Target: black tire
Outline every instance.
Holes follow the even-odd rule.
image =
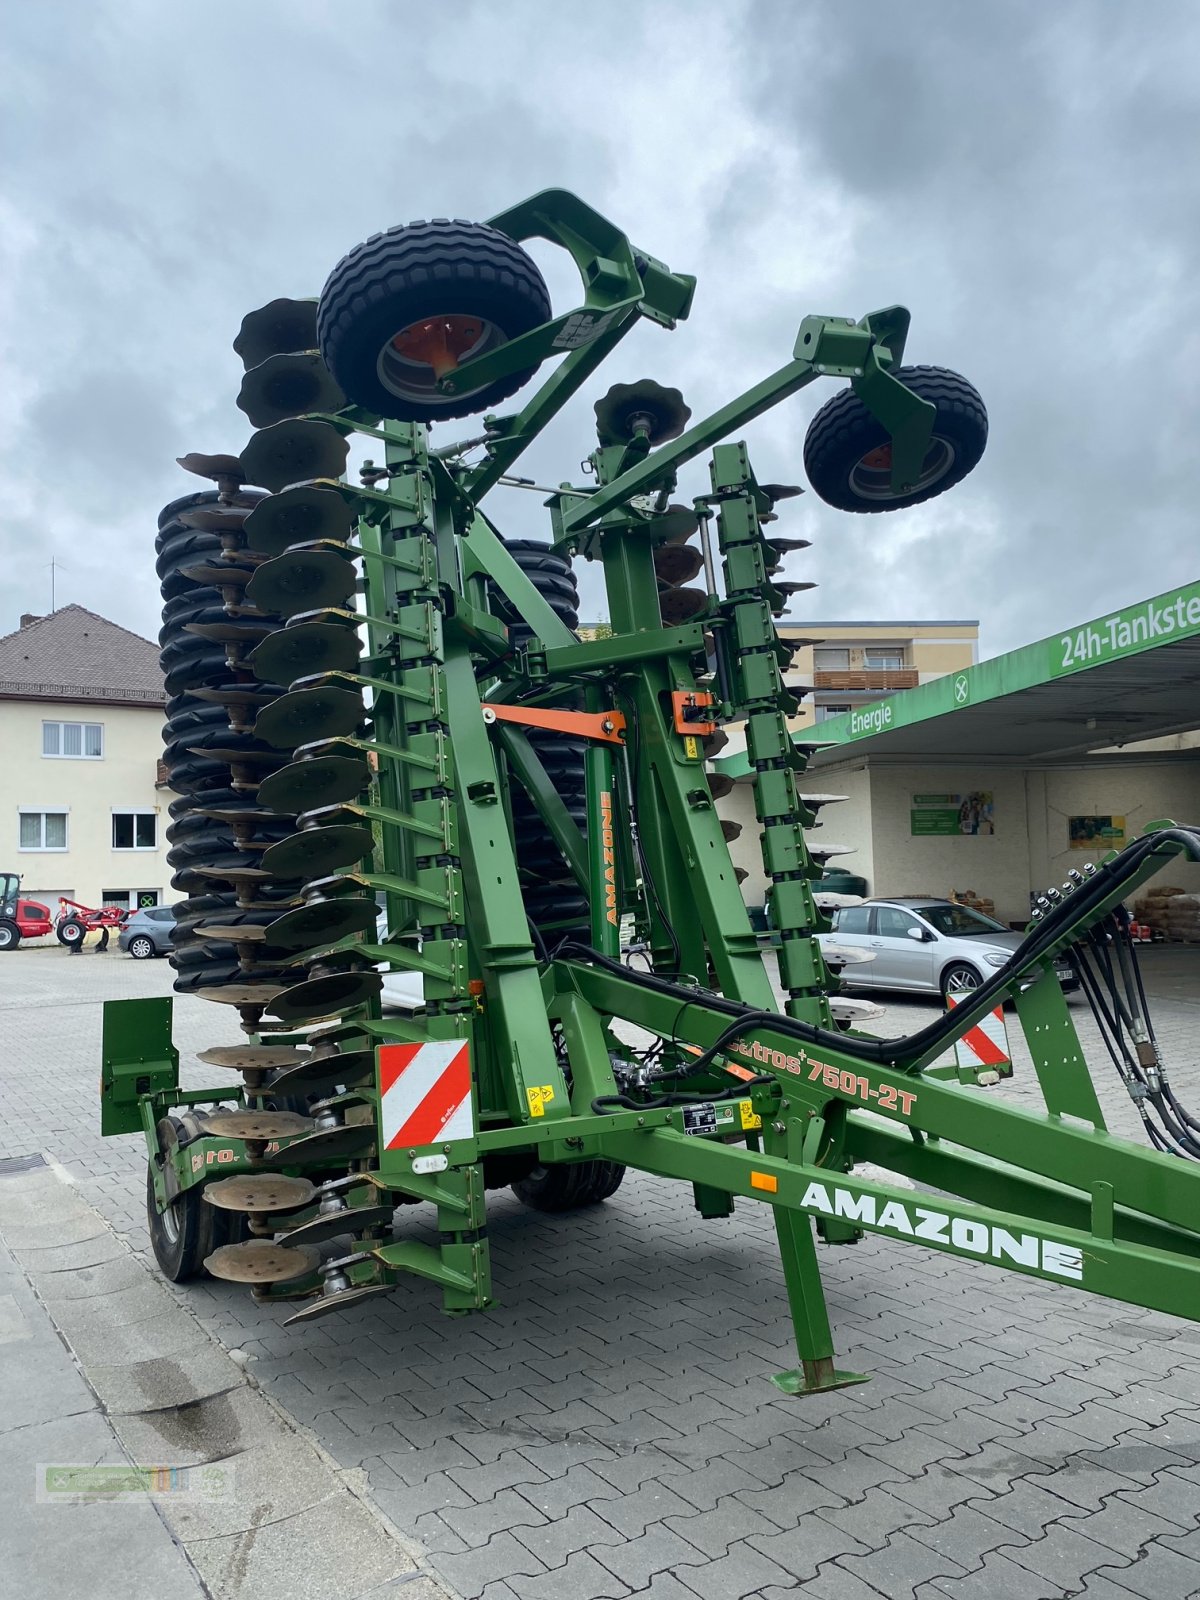
[[[240,850],[232,840],[217,838],[210,840],[189,841],[174,847],[167,853],[167,864],[178,872],[197,867],[219,867],[237,871],[257,868],[261,863],[261,853]]]
[[[200,530],[180,528],[179,532],[164,541],[156,561],[156,572],[160,580],[166,580],[179,572],[180,567],[198,565],[211,561],[220,561],[222,557],[221,539],[216,533]]]
[[[155,1206],[152,1175],[148,1164],[146,1191],[147,1222],[151,1246],[161,1271],[171,1282],[184,1282],[202,1275],[204,1260],[217,1248],[245,1237],[245,1218],[239,1214],[222,1211],[204,1201],[202,1185],[183,1191],[166,1214],[160,1214]],[[171,1117],[170,1122],[180,1144],[187,1144],[199,1130],[187,1119]]]
[[[229,825],[192,812],[171,822],[165,831],[169,845],[183,844],[206,838],[213,839],[231,846],[235,844],[235,836]],[[296,831],[292,820],[285,818],[272,818],[256,822],[253,826],[253,837],[259,841],[273,841],[290,836]],[[177,864],[169,857],[170,864]]]
[[[165,1213],[159,1213],[155,1205],[152,1175],[148,1164],[147,1175],[147,1221],[152,1251],[163,1275],[171,1282],[184,1282],[201,1275],[205,1258],[215,1249],[213,1238],[216,1209],[204,1201],[201,1187],[184,1190]]]
[[[173,989],[180,993],[189,993],[198,988],[217,988],[231,984],[248,982],[247,975],[235,959],[221,962],[214,961],[180,968],[174,956],[172,962],[176,975],[173,981]]]
[[[954,988],[973,990],[981,986],[984,980],[980,972],[968,962],[957,960],[950,963],[941,975],[940,984],[943,1001],[945,1003],[950,990]]]
[[[194,937],[196,928],[202,926],[208,927],[237,928],[252,926],[264,927],[283,914],[278,906],[240,908],[233,904],[226,904],[205,913],[191,914],[184,918],[178,918],[171,932],[172,946],[184,949],[197,942]],[[265,947],[256,945],[254,950],[259,951]]]
[[[164,759],[170,763],[199,753],[207,760],[206,752],[211,749],[275,756],[280,753],[277,748],[245,731],[234,732],[229,725],[227,711],[221,707],[213,707],[219,715],[206,726],[199,726],[179,734],[164,744]]]
[[[178,637],[199,637],[185,633],[185,626],[191,623],[209,625],[230,622],[230,617],[219,597],[213,603],[184,604],[191,597],[180,597],[168,603],[164,610],[164,622],[157,635],[160,649]],[[195,592],[202,595],[211,593],[208,588],[200,588]]]
[[[136,960],[144,960],[152,958],[156,953],[156,948],[152,939],[147,935],[140,934],[134,936],[127,947],[129,955]]]
[[[206,791],[202,795],[182,794],[168,805],[168,812],[174,823],[189,816],[199,807],[239,809],[257,809],[253,803],[253,797],[227,786],[223,789]],[[167,838],[171,839],[172,835],[168,832]]]
[[[21,935],[20,926],[8,919],[0,919],[0,953],[15,949],[19,944]]]
[[[201,506],[216,505],[221,502],[221,495],[216,489],[197,491],[174,500],[163,507],[158,516],[157,525],[156,550],[161,550],[163,544],[174,530],[172,525],[179,526],[175,519],[183,512]],[[263,497],[263,491],[243,486],[237,493],[233,504],[250,508],[256,500]]]
[[[509,539],[504,541],[508,551],[564,624],[573,631],[579,625],[578,584],[570,560],[551,550],[549,546],[539,541],[523,539]],[[489,604],[492,610],[509,628],[510,643],[515,647],[528,641],[534,634],[496,584],[488,583]]]
[[[522,1203],[538,1211],[553,1213],[572,1211],[604,1201],[617,1191],[627,1170],[621,1163],[599,1159],[564,1165],[535,1166],[530,1175],[512,1185],[513,1192]]]
[[[185,743],[187,735],[194,733],[209,733],[215,728],[230,731],[228,712],[224,706],[202,701],[195,701],[188,708],[169,717],[162,727],[161,736],[165,749],[173,743]]]
[[[191,620],[187,613],[200,606],[224,606],[219,589],[211,585],[195,585],[190,593],[165,602],[162,609],[162,623],[166,626],[178,624],[183,620]]]
[[[257,964],[251,972],[242,969],[237,961],[228,963],[197,965],[177,970],[172,989],[180,993],[191,993],[199,989],[218,988],[230,985],[245,985],[249,983],[279,984],[283,972],[283,968]]]
[[[81,944],[87,932],[85,925],[79,918],[70,917],[56,924],[56,935],[59,942],[69,947],[73,948]]]
[[[163,651],[161,663],[167,695],[172,697],[204,685],[227,682],[232,678],[223,646],[192,636],[183,636],[189,641],[186,647],[181,639],[174,642]]]
[[[164,506],[158,515],[157,524],[158,534],[156,540],[156,549],[160,549],[164,534],[180,513],[202,505],[216,505],[221,497],[216,489],[196,491],[178,498]]]
[[[550,946],[559,943],[564,936],[589,938],[589,906],[577,894],[569,867],[524,788],[514,783],[510,789],[513,833],[527,917]],[[544,542],[526,539],[508,539],[504,545],[524,573],[569,629],[578,625],[578,587],[571,561],[551,550]],[[567,736],[533,730],[528,739],[566,808],[585,834],[587,823],[584,742]],[[498,587],[489,583],[489,608],[508,625],[510,641],[514,647],[527,641],[533,634]]]
[[[190,793],[198,801],[202,801],[206,793],[221,792],[230,781],[230,769],[227,763],[190,757],[187,761],[174,764],[167,763],[168,769],[169,786],[177,791]]]
[[[842,510],[863,513],[890,511],[921,503],[946,491],[970,473],[984,454],[988,433],[987,413],[980,395],[966,379],[948,369],[926,366],[898,368],[895,374],[919,397],[937,406],[932,442],[916,486],[897,495],[890,488],[891,455],[889,434],[849,387],[818,410],[809,427],[804,448],[805,471],[813,491],[828,504]]]
[[[536,263],[513,239],[485,225],[461,220],[435,219],[392,228],[358,245],[335,266],[321,293],[317,315],[318,343],[326,365],[351,401],[379,415],[406,421],[432,421],[467,416],[485,411],[518,392],[537,368],[530,368],[497,381],[472,394],[448,396],[436,390],[433,368],[424,363],[402,362],[391,346],[396,335],[422,321],[454,316],[480,319],[484,326],[478,345],[462,357],[500,347],[551,318],[550,296]],[[378,370],[386,354],[391,387]]]

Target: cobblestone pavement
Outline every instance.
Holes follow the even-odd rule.
[[[1200,1592],[1200,1327],[879,1238],[821,1254],[842,1365],[872,1373],[871,1383],[814,1400],[785,1399],[766,1379],[795,1360],[769,1212],[746,1204],[727,1222],[701,1222],[686,1187],[631,1174],[611,1203],[575,1217],[541,1217],[500,1194],[489,1214],[498,1307],[458,1321],[441,1317],[433,1290],[419,1284],[294,1333],[281,1330],[282,1308],[256,1308],[242,1290],[210,1281],[185,1293],[217,1337],[253,1357],[252,1372],[344,1465],[364,1468],[381,1509],[432,1553],[432,1565],[468,1600],[594,1600],[638,1594],[656,1600],[777,1600],[800,1590],[817,1600],[1050,1600],[1064,1596],[1182,1600]],[[66,1166],[88,1198],[144,1251],[143,1162],[136,1139],[99,1140],[96,1105],[102,997],[168,992],[168,966],[29,947],[0,959],[4,1108],[0,1155],[45,1151]],[[1184,1097],[1200,1104],[1200,1069],[1185,1067],[1200,1034],[1199,952],[1150,950],[1145,962],[1161,1036]],[[236,1025],[220,1008],[178,999],[175,1034],[183,1052],[236,1038]],[[932,1015],[924,1004],[898,1000],[878,1030],[909,1033]],[[1098,1067],[1114,1127],[1134,1132],[1127,1101]],[[1037,1099],[1019,1049],[1017,1082],[996,1092]],[[399,1229],[419,1238],[428,1226],[414,1207]]]

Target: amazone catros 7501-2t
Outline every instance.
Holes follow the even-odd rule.
[[[146,1136],[149,1226],[160,1265],[175,1280],[206,1270],[295,1305],[292,1324],[338,1312],[415,1274],[439,1284],[449,1313],[490,1304],[487,1190],[509,1184],[528,1205],[563,1212],[611,1196],[628,1167],[690,1182],[704,1217],[726,1218],[739,1198],[772,1206],[799,1352],[781,1387],[807,1394],[860,1380],[836,1368],[816,1249],[869,1231],[1188,1317],[1200,1311],[1200,1137],[1159,1062],[1121,903],[1172,855],[1200,856],[1200,833],[1165,823],[1049,897],[1011,961],[940,1020],[905,1039],[871,1037],[821,955],[814,857],[805,838],[817,805],[797,792],[806,749],[791,733],[777,618],[799,584],[779,580],[788,553],[805,544],[775,534],[776,507],[799,489],[757,480],[737,430],[819,378],[843,385],[810,424],[803,459],[810,489],[843,512],[893,512],[946,491],[973,469],[986,447],[987,415],[973,386],[946,369],[901,364],[910,320],[903,308],[802,320],[790,360],[711,416],[695,422],[680,393],[649,380],[615,384],[595,403],[596,437],[579,482],[546,488],[547,540],[505,539],[486,508],[496,488],[526,449],[641,319],[670,330],[689,314],[695,281],[655,260],[574,195],[549,190],[481,224],[441,220],[390,228],[348,253],[315,301],[277,300],[246,317],[234,346],[247,367],[238,402],[256,431],[241,454],[182,459],[215,486],[165,507],[158,536],[175,886],[183,892],[174,935],[175,988],[237,1008],[246,1042],[203,1052],[221,1083],[182,1092],[167,1000],[112,1001],[105,1010],[103,1132]],[[732,719],[744,725],[783,997],[777,1002],[714,803],[730,783],[707,764]],[[1042,1114],[1003,1103],[934,1063],[1004,997],[1016,1002],[1046,1105]],[[1070,951],[1151,1137],[1145,1148],[1110,1135],[1053,967]],[[558,244],[579,268],[582,302],[557,315],[525,239]],[[574,561],[600,563],[612,629],[580,639]],[[436,1241],[394,1235],[395,1208],[420,1202],[436,1212]],[[676,500],[678,469],[707,454],[710,487],[687,503]],[[480,416],[465,437],[434,443],[430,425]],[[505,402],[556,361],[519,412]],[[369,457],[345,477],[352,438]]]

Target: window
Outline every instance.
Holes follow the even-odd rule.
[[[837,932],[843,934],[868,934],[872,907],[868,906],[856,906],[838,909],[834,925]]]
[[[814,670],[821,671],[849,671],[850,657],[849,648],[816,647],[814,651]]]
[[[949,937],[969,937],[998,931],[1009,932],[1005,925],[968,907],[949,902],[920,906],[920,914],[939,932]]]
[[[866,671],[897,671],[903,669],[903,650],[893,647],[892,648],[866,649],[864,657]]]
[[[21,810],[19,820],[19,850],[24,851],[66,851],[68,847],[67,838],[67,813],[63,811],[41,811]]]
[[[157,848],[157,813],[153,811],[112,812],[112,846],[114,850],[153,850]]]
[[[839,714],[848,713],[851,709],[850,703],[838,704],[816,703],[814,707],[815,722],[821,722]]]
[[[876,912],[876,933],[882,937],[905,938],[912,929],[921,931],[920,926],[915,917],[900,909],[888,906],[880,906]]]
[[[92,723],[44,721],[42,725],[43,731],[43,756],[61,758],[98,759],[103,758],[103,725]]]

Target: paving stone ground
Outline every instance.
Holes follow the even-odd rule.
[[[632,1174],[609,1204],[571,1218],[537,1216],[505,1194],[493,1196],[489,1215],[498,1306],[486,1314],[451,1321],[422,1284],[295,1332],[282,1330],[283,1308],[257,1308],[241,1290],[211,1281],[186,1289],[188,1302],[219,1340],[250,1355],[255,1378],[346,1467],[362,1467],[385,1515],[426,1547],[435,1570],[467,1600],[596,1600],[636,1595],[656,1600],[777,1600],[797,1592],[823,1600],[1051,1600],[1083,1594],[1101,1600],[1181,1600],[1200,1595],[1200,1326],[879,1238],[821,1254],[841,1365],[872,1373],[871,1383],[814,1400],[786,1399],[767,1380],[795,1360],[769,1212],[746,1204],[727,1222],[702,1222],[687,1187]],[[169,991],[167,965],[29,947],[0,959],[4,1102],[0,1156],[43,1151],[65,1165],[89,1200],[142,1252],[144,1161],[137,1139],[99,1140],[96,1104],[102,998]],[[1200,951],[1151,949],[1144,960],[1159,1034],[1184,1099],[1200,1106]],[[176,1036],[184,1054],[238,1036],[222,1008],[177,999]],[[1112,1073],[1096,1068],[1114,1129],[1136,1135],[1137,1122]],[[909,1033],[933,1015],[923,1002],[897,1000],[876,1030]],[[1036,1082],[1019,1047],[1017,1081],[995,1092],[1037,1104]],[[401,1235],[426,1236],[429,1223],[415,1208],[398,1223]],[[184,1082],[204,1081],[190,1060]]]

